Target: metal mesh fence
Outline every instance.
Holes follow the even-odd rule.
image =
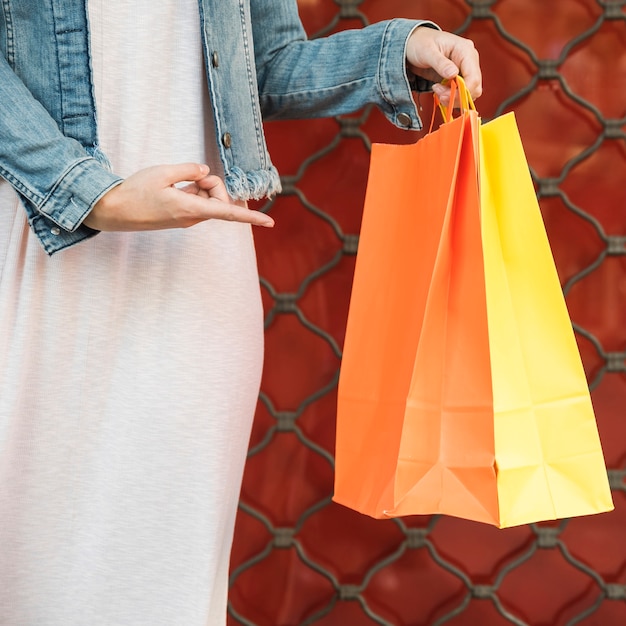
[[[352,624],[474,624],[465,612],[474,600],[491,604],[493,620],[480,623],[531,625],[531,612],[520,610],[513,603],[502,599],[502,589],[540,553],[550,553],[574,569],[581,582],[572,593],[575,601],[563,599],[564,610],[554,610],[551,617],[535,617],[535,624],[611,624],[602,615],[607,603],[620,603],[626,610],[626,560],[611,577],[571,551],[569,542],[577,538],[566,530],[569,523],[529,525],[527,539],[487,582],[468,571],[432,538],[443,519],[434,515],[416,526],[403,518],[388,521],[400,538],[389,551],[362,568],[358,576],[345,579],[315,556],[299,536],[304,526],[331,505],[331,492],[303,510],[294,525],[279,525],[267,512],[242,496],[240,512],[266,529],[268,540],[261,550],[233,565],[230,581],[232,593],[248,574],[278,551],[290,551],[303,567],[324,578],[330,591],[297,622],[303,625],[341,623],[329,621],[339,603],[350,603],[359,610],[352,613]],[[610,161],[617,180],[626,173],[625,129],[626,125],[626,96],[619,97],[620,85],[608,95],[581,89],[581,75],[569,62],[583,51],[598,63],[616,63],[609,39],[615,36],[624,56],[626,40],[626,1],[590,0],[583,2],[555,2],[553,7],[580,15],[580,19],[572,17],[573,29],[541,32],[542,24],[536,24],[529,37],[522,38],[513,17],[524,23],[525,3],[505,0],[469,0],[458,2],[440,0],[438,11],[445,5],[463,17],[453,30],[471,37],[473,32],[494,32],[499,42],[520,57],[528,70],[526,82],[490,105],[491,116],[523,108],[535,91],[546,87],[558,91],[562,108],[571,110],[593,130],[590,141],[564,153],[560,168],[531,168],[542,210],[549,211],[556,200],[576,223],[584,222],[597,241],[586,263],[561,274],[566,297],[581,290],[586,278],[596,274],[609,260],[626,256],[626,238],[598,211],[568,182],[572,173],[584,168],[615,144],[618,156]],[[309,318],[300,303],[312,286],[357,253],[358,232],[347,231],[338,218],[308,198],[300,185],[309,170],[336,150],[345,139],[360,141],[369,150],[368,121],[373,112],[368,108],[358,114],[337,119],[338,131],[331,141],[299,162],[296,173],[283,177],[283,198],[293,196],[313,220],[322,220],[337,240],[336,254],[310,272],[294,291],[282,291],[265,276],[261,278],[267,312],[265,322],[268,329],[286,315],[297,320],[302,332],[314,334],[340,362],[341,342],[326,327]],[[448,574],[450,594],[447,603],[416,621],[404,621],[383,609],[380,601],[372,602],[368,591],[374,577],[402,561],[415,550]],[[249,451],[250,459],[268,453],[274,439],[287,432],[331,469],[333,465],[332,454],[301,426],[301,417],[309,407],[334,394],[338,378],[338,366],[335,375],[289,411],[277,408],[269,394],[262,390],[259,406],[270,418]],[[592,390],[598,388],[607,377],[626,373],[626,343],[620,335],[606,338],[592,326],[573,320]],[[337,0],[315,4],[312,10],[323,6],[330,19],[312,35],[318,37],[347,26],[365,25],[382,1]],[[232,624],[259,625],[244,603],[231,598],[228,615]],[[614,465],[609,472],[613,493],[626,492],[626,469]],[[597,204],[612,204],[613,218],[622,208],[609,190],[606,197],[596,194]],[[265,616],[263,624],[293,624],[294,617]],[[561,44],[547,56],[547,47],[532,43],[560,38]],[[488,63],[499,71],[506,72],[506,60],[491,59]],[[404,1],[414,11],[421,3],[424,15],[432,4]],[[538,3],[528,1],[528,10],[539,15]],[[496,48],[481,50],[481,56],[500,54]],[[621,283],[609,283],[604,289],[621,289]],[[272,212],[273,201],[262,208]],[[622,462],[626,461],[626,445],[624,441]]]

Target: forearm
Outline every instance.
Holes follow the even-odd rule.
[[[76,231],[97,200],[109,189],[121,180],[94,158],[77,141],[64,136],[55,121],[11,69],[5,58],[0,55],[0,175],[10,183],[21,196],[29,214],[29,221],[41,238],[41,233],[48,233],[55,225],[68,232]],[[59,247],[66,247],[60,240]]]
[[[407,128],[407,116],[411,119],[410,128],[419,129],[421,125],[411,93],[411,87],[406,71],[406,43],[411,32],[421,23],[433,25],[429,22],[420,22],[401,19],[378,23],[363,29],[339,32],[328,37],[307,41],[292,0],[277,2],[252,2],[256,58],[261,106],[266,119],[327,116],[352,112],[369,103],[377,105],[391,122]],[[270,32],[263,24],[278,23]]]

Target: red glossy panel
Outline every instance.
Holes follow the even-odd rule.
[[[561,68],[561,73],[574,92],[597,107],[603,115],[609,118],[622,118],[626,113],[626,56],[624,52],[626,44],[626,23],[622,21],[606,21],[599,30],[574,49],[568,56]]]
[[[517,94],[529,85],[536,71],[536,67],[526,52],[518,46],[502,38],[492,20],[476,20],[471,23],[470,27],[464,35],[472,39],[481,56],[481,67],[483,78],[483,94],[476,102],[476,107],[483,119],[487,120],[494,117],[503,103]]]
[[[308,288],[299,302],[299,306],[308,320],[323,330],[329,333],[341,349],[345,338],[345,330],[349,307],[350,296],[354,272],[355,256],[342,256],[337,265],[309,284]]]
[[[594,341],[579,332],[575,332],[575,336],[585,372],[587,380],[591,386],[597,377],[602,375],[602,371],[607,362],[600,352]]]
[[[453,31],[459,29],[464,23],[470,11],[468,4],[462,0],[447,0],[443,2],[439,0],[384,0],[365,0],[360,6],[361,10],[366,14],[371,22],[379,21],[396,17],[415,19],[431,20],[438,24],[442,29]]]
[[[626,534],[623,530],[626,526],[626,496],[623,492],[614,494],[615,511],[594,516],[572,519],[560,537],[566,544],[571,555],[576,559],[595,570],[604,578],[606,582],[626,584]]]
[[[235,535],[238,539],[234,543],[231,556],[231,569],[234,571],[240,566],[261,553],[273,541],[273,536],[261,521],[243,511],[239,511],[235,529]]]
[[[369,168],[369,152],[361,139],[343,139],[333,150],[309,165],[299,185],[308,200],[335,219],[345,234],[357,234],[360,228],[367,176]]]
[[[491,526],[444,516],[438,520],[429,537],[442,557],[454,566],[470,575],[476,584],[493,584],[498,574],[503,567],[526,551],[534,539],[534,535],[528,527],[519,527],[500,530]]]
[[[331,261],[342,248],[342,243],[331,226],[327,222],[304,207],[296,195],[278,197],[272,207],[270,213],[276,223],[272,229],[257,229],[255,238],[260,275],[278,292],[294,293],[298,291],[302,282],[320,267]]]
[[[258,401],[250,442],[250,447],[253,448],[260,444],[265,438],[269,430],[276,426],[276,420],[270,413],[263,402]]]
[[[332,468],[326,459],[300,443],[294,433],[277,433],[264,451],[249,458],[246,466],[242,490],[242,498],[269,519],[274,526],[282,527],[293,526],[302,514],[319,502],[325,499],[332,490],[333,478]],[[308,480],[302,480],[305,475]]]
[[[339,13],[339,7],[334,0],[298,0],[299,14],[308,35],[312,36],[319,31],[326,27],[328,23],[334,20]]]
[[[562,285],[595,262],[606,247],[594,224],[568,208],[559,196],[541,198],[540,203],[544,223],[560,280]],[[571,245],[574,240],[577,245]]]
[[[592,393],[592,398],[595,409],[600,436],[606,461],[609,467],[618,468],[626,468],[626,421],[624,417],[624,409],[626,405],[626,374],[611,373],[604,375],[599,385]]]
[[[625,183],[626,161],[626,147],[622,138],[621,140],[606,140],[591,155],[573,167],[561,187],[568,197],[580,208],[599,221],[605,233],[609,235],[626,235],[626,222],[624,218],[623,210],[626,205],[626,187]]]
[[[334,456],[335,448],[335,425],[337,401],[337,390],[335,386],[331,391],[307,406],[298,419],[298,425],[303,433],[310,441],[319,446],[330,454]]]
[[[436,520],[436,517],[431,515],[416,515],[403,518],[401,518],[403,523],[407,528],[412,529],[420,529],[425,530],[430,529],[434,520]]]
[[[261,294],[264,316],[266,316],[271,311],[275,304],[274,299],[271,294],[265,286],[261,284]]]
[[[332,143],[339,128],[337,122],[331,118],[314,119],[272,122],[265,123],[265,131],[268,148],[272,156],[272,160],[282,176],[296,176],[304,161],[313,154],[323,149]]]
[[[294,548],[288,549],[275,549],[265,558],[251,568],[241,573],[230,593],[230,599],[234,610],[243,617],[257,626],[292,626],[303,623],[306,619],[328,605],[333,595],[332,585],[327,579],[303,563]]]
[[[626,603],[622,601],[613,601],[609,600],[601,604],[598,610],[585,619],[577,622],[577,626],[620,626],[626,623]]]
[[[601,591],[591,577],[567,561],[557,548],[552,549],[539,549],[527,560],[509,572],[502,583],[498,594],[505,608],[529,624],[537,625],[564,626],[576,615],[592,606]]]
[[[267,357],[262,387],[277,411],[303,409],[296,423],[302,434],[276,432],[278,421],[259,403],[251,443],[256,452],[246,467],[242,500],[274,527],[295,527],[301,552],[276,545],[263,557],[274,535],[260,520],[242,510],[239,515],[232,560],[237,575],[231,593],[232,608],[244,617],[241,622],[231,617],[228,624],[358,626],[382,623],[404,626],[430,625],[467,602],[465,610],[445,623],[457,626],[503,626],[508,623],[490,599],[470,598],[465,583],[445,566],[458,569],[474,584],[490,584],[506,571],[498,596],[513,616],[532,626],[560,626],[572,622],[600,598],[601,590],[589,575],[574,566],[556,549],[538,549],[525,563],[516,562],[532,548],[534,535],[528,526],[504,530],[446,517],[414,516],[396,522],[372,520],[330,503],[311,514],[311,508],[332,494],[332,470],[327,456],[334,448],[336,388],[304,407],[302,403],[328,386],[335,378],[339,361],[328,341],[307,329],[294,313],[274,317],[266,333]],[[557,80],[540,81],[533,92],[521,96],[537,72],[524,47],[503,37],[493,19],[468,19],[472,3],[461,0],[366,0],[357,4],[338,0],[299,0],[308,33],[360,27],[359,11],[373,22],[393,15],[433,18],[447,29],[460,29],[475,40],[482,58],[485,92],[476,105],[486,120],[504,107],[515,110],[530,164],[539,177],[557,177],[602,136],[603,126],[594,114],[566,94]],[[305,281],[337,256],[343,244],[330,225],[292,195],[267,204],[278,223],[274,230],[255,229],[261,274],[279,293],[303,291],[297,305],[306,319],[342,345],[355,257],[347,256],[306,285]],[[335,120],[269,123],[267,135],[274,161],[285,176],[302,175],[295,184],[306,200],[335,220],[344,234],[358,234],[369,162],[366,140],[336,135],[341,125]],[[625,115],[625,21],[610,21],[576,45],[559,68],[572,91],[607,116]],[[530,46],[540,58],[556,59],[572,39],[590,28],[602,10],[597,0],[500,0],[489,5],[509,35]],[[620,140],[606,140],[599,149],[571,168],[559,186],[575,206],[598,219],[609,234],[623,234],[625,148]],[[608,257],[597,270],[571,286],[566,299],[573,320],[597,337],[607,351],[626,350],[623,320],[626,315],[626,257]],[[594,568],[609,583],[626,583],[626,547],[622,538],[626,512],[626,495],[616,492],[616,512],[541,526],[564,527],[560,537],[581,566]],[[564,284],[598,259],[605,247],[595,228],[557,197],[543,197],[540,204],[560,277]],[[592,394],[607,463],[616,469],[626,467],[626,374],[605,372]],[[408,143],[423,135],[394,128],[377,109],[366,109],[347,117],[371,141]],[[626,623],[625,602],[605,599],[598,610],[578,624],[606,626]],[[342,601],[323,571],[343,585],[358,585],[387,558],[389,562],[370,579],[362,598],[380,619],[369,616],[359,600]],[[606,365],[592,340],[576,335],[587,373],[594,381]],[[404,551],[403,527],[425,529],[436,555],[423,548]],[[433,97],[425,93],[419,100],[425,122],[429,124]],[[267,289],[261,288],[266,313],[276,304]],[[428,202],[428,188],[416,189],[416,202]],[[336,19],[341,7],[355,19]],[[320,455],[305,444],[322,449]]]
[[[394,522],[387,520],[376,520],[360,514],[340,505],[332,504],[309,518],[304,524],[298,536],[310,556],[338,579],[341,584],[359,585],[363,583],[366,574],[376,563],[397,550],[405,539],[404,535]],[[325,541],[318,541],[322,536]]]
[[[335,377],[340,363],[328,342],[303,326],[295,315],[283,315],[276,316],[266,333],[266,361],[261,388],[269,397],[274,407],[280,410],[295,410],[307,399],[320,389],[326,387]]]
[[[537,174],[542,177],[559,177],[566,163],[591,146],[602,132],[602,127],[592,114],[569,98],[562,90],[557,81],[546,81],[540,83],[534,91],[515,106],[517,120],[528,161]]]
[[[408,550],[397,559],[373,576],[364,594],[369,606],[378,614],[392,624],[409,624],[413,626],[429,626],[441,617],[460,605],[466,593],[465,585],[459,578],[436,563],[425,548],[421,549]]]
[[[546,2],[546,0],[499,0],[492,9],[499,18],[506,32],[529,46],[540,59],[558,59],[566,45],[574,38],[589,30],[595,23],[603,11],[596,0],[571,0],[556,2]]]
[[[337,602],[330,613],[318,621],[315,621],[315,626],[373,626],[381,622],[375,621],[367,616],[364,610],[358,602],[351,601],[345,602]]]
[[[619,352],[626,349],[626,337],[624,333],[624,321],[626,314],[626,257],[607,257],[598,268],[573,285],[568,295],[567,300],[572,320],[594,335],[599,340],[605,351]]]
[[[501,615],[491,600],[472,600],[469,604],[459,615],[445,622],[446,626],[510,626],[511,621]]]

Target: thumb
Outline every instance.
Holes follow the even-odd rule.
[[[163,184],[170,186],[185,181],[197,181],[208,175],[210,169],[206,164],[190,163],[181,163],[183,164],[166,165],[160,166]]]

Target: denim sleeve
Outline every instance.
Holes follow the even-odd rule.
[[[409,36],[418,25],[426,25],[437,28],[432,22],[403,19],[395,19],[374,24],[361,29],[344,31],[325,37],[308,41],[299,18],[295,0],[252,0],[251,13],[259,87],[259,98],[265,120],[330,116],[352,112],[370,103],[377,105],[390,122],[402,128],[420,130],[422,126],[412,94],[412,84],[406,70],[406,47]],[[429,87],[420,83],[421,89]]]
[[[5,57],[0,54],[0,175],[8,181],[20,195],[27,212],[29,224],[50,255],[97,232],[80,224],[100,197],[121,180],[88,152],[78,141],[64,136],[56,123],[42,105],[38,102],[11,68]]]

